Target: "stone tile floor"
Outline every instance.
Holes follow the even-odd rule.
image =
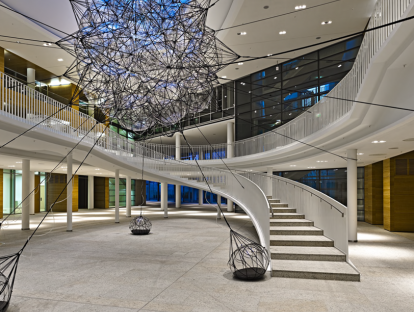
[[[216,209],[207,206],[185,205],[180,209],[169,208],[169,219],[163,219],[163,214],[156,204],[143,209],[154,225],[149,236],[132,236],[128,228],[129,218],[124,217],[125,209],[121,209],[121,224],[114,224],[113,209],[84,210],[74,214],[74,232],[66,232],[65,224],[66,216],[62,212],[47,218],[39,233],[30,243],[19,264],[10,312],[25,311],[97,311],[101,312],[130,311],[191,311],[195,312],[240,311],[313,311],[414,311],[414,241],[408,236],[388,232],[378,227],[359,222],[359,242],[350,245],[351,260],[361,273],[361,283],[275,278],[266,277],[263,281],[246,283],[233,279],[227,265],[229,241],[229,232],[222,220],[216,221]],[[20,230],[19,216],[13,216],[13,220],[0,231],[0,255],[16,252],[31,232]],[[257,239],[254,228],[246,215],[227,213],[229,220],[235,229],[245,235]],[[38,213],[32,220],[32,230],[43,215]],[[135,207],[132,215],[139,215],[139,209]]]

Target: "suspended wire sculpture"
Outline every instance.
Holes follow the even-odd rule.
[[[261,245],[233,230],[228,221],[222,209],[220,204],[217,203],[217,207],[220,211],[226,224],[230,230],[230,245],[228,265],[236,278],[244,280],[257,280],[263,278],[269,268],[270,262],[270,256],[268,250]],[[204,174],[204,173],[196,158],[194,159],[201,173],[201,178],[207,185],[211,193],[213,193],[208,179]],[[181,133],[185,141],[191,152],[194,154],[194,152],[182,130]],[[231,170],[230,171],[242,187],[245,188],[243,186]]]
[[[157,126],[169,126],[177,124],[185,115],[192,115],[205,109],[212,100],[214,90],[213,86],[218,83],[217,73],[230,63],[238,59],[238,55],[216,38],[215,31],[206,26],[206,21],[210,0],[81,0],[70,0],[80,30],[55,43],[75,57],[75,61],[64,75],[77,82],[81,89],[95,99],[95,103],[105,110],[123,126],[130,129],[140,131]]]
[[[145,201],[144,192],[143,193],[144,185],[144,162],[146,149],[144,144],[142,151],[142,157],[141,180],[141,194],[140,215],[138,216],[133,218],[130,223],[129,228],[134,235],[147,235],[151,231],[152,225],[151,221],[147,218],[143,216],[143,205]]]
[[[147,218],[140,215],[141,216],[134,217],[131,221],[129,227],[129,228],[134,235],[144,235],[149,234],[150,231],[152,227],[152,225],[151,221]]]

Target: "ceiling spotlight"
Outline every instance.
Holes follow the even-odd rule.
[[[243,62],[239,62],[238,65],[243,65]]]
[[[228,77],[226,76],[222,76],[223,77],[220,77],[224,79]]]
[[[58,61],[61,62],[64,60],[60,58],[59,57]]]
[[[279,66],[276,66],[276,71],[279,71]]]
[[[299,6],[295,6],[295,10],[299,10],[307,8],[306,7],[306,5],[297,5]]]
[[[360,154],[360,156],[365,154],[363,153],[358,153],[359,156]]]
[[[267,54],[268,57],[272,56],[274,54]]]
[[[247,32],[239,32],[241,33],[237,33],[237,35],[247,35]]]
[[[328,24],[332,24],[332,21],[324,21],[320,24],[324,25]]]
[[[286,34],[286,31],[280,31],[279,34],[282,35]]]
[[[387,142],[382,140],[380,141],[372,141],[373,144],[383,143]]]
[[[337,66],[340,68],[341,66],[342,68],[342,64],[341,64]]]
[[[42,45],[47,46],[51,46],[53,44],[51,43],[45,43]]]
[[[294,68],[297,70],[300,68],[298,67]]]

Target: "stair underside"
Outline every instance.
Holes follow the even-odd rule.
[[[272,260],[272,276],[277,277],[299,278],[310,279],[338,280],[349,281],[360,281],[360,274],[347,263],[345,262],[323,261],[309,261],[297,260],[293,261],[289,260]]]

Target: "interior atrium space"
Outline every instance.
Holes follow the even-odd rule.
[[[197,312],[259,312],[414,311],[414,100],[414,0],[0,0],[0,311]]]

